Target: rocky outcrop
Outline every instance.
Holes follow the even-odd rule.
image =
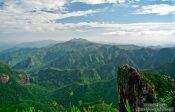
[[[118,92],[119,108],[120,112],[127,112],[126,107],[126,102],[128,101],[130,107],[132,112],[137,112],[138,110],[136,109],[144,107],[144,103],[152,103],[156,102],[156,94],[154,88],[154,87],[148,79],[143,76],[145,75],[140,74],[136,69],[127,65],[123,65],[118,68],[118,69],[117,88]]]
[[[1,83],[5,84],[9,82],[10,78],[8,75],[4,74],[3,74],[1,75],[0,76],[0,83]]]
[[[30,79],[28,75],[24,74],[19,74],[19,78],[21,83],[24,84],[29,84],[30,83]]]

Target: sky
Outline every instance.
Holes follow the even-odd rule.
[[[87,39],[91,41],[106,42],[115,43],[130,44],[145,45],[154,45],[175,44],[175,0],[0,0],[0,43],[18,43],[31,41],[44,40],[51,40],[64,41],[69,40],[73,38],[82,38]]]

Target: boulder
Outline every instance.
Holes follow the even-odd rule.
[[[8,75],[4,74],[3,74],[1,75],[0,76],[0,83],[1,83],[5,84],[9,82],[10,78]]]
[[[28,75],[26,74],[19,74],[19,78],[21,83],[24,84],[29,84],[30,83],[30,79]]]

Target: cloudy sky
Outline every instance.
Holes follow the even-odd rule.
[[[31,41],[42,40],[68,40],[74,38],[83,38],[94,41],[100,41],[117,43],[147,45],[171,44],[175,44],[175,0],[0,0],[0,43],[6,43],[10,42],[15,43]]]

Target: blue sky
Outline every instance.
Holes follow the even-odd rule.
[[[117,43],[130,44],[148,45],[171,44],[175,44],[175,0],[0,0],[0,43],[17,43],[30,41],[45,40],[51,39],[52,40],[68,40],[74,38],[84,38],[93,41],[100,41]]]

